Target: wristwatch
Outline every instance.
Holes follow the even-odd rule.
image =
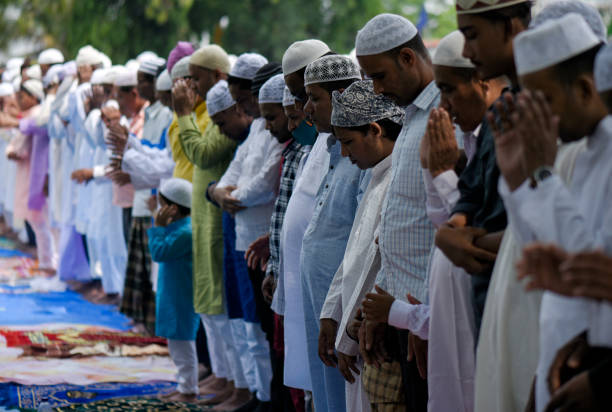
[[[534,172],[531,177],[531,188],[537,188],[538,184],[549,178],[553,175],[554,171],[551,167],[547,166],[542,166],[537,168]]]

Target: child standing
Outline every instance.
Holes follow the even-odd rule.
[[[184,179],[172,178],[163,183],[159,191],[159,201],[161,207],[155,216],[154,226],[148,230],[149,248],[153,261],[159,263],[158,282],[156,298],[156,335],[167,338],[170,355],[178,370],[177,379],[177,393],[170,397],[173,401],[192,402],[196,400],[198,392],[198,362],[195,341],[199,323],[198,315],[194,312],[193,301],[193,280],[192,231],[190,213],[192,193],[192,184]]]

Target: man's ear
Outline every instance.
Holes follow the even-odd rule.
[[[597,92],[593,76],[585,73],[578,76],[574,83],[574,90],[579,101],[584,105],[590,104],[592,99],[595,97],[598,99],[600,98]]]
[[[371,123],[370,124],[370,132],[374,137],[378,138],[382,138],[384,134],[384,132],[382,128],[378,123],[374,122],[373,122]]]
[[[410,66],[412,66],[416,64],[416,58],[417,58],[416,54],[414,50],[408,47],[403,47],[399,52],[399,54],[398,59],[404,64]]]

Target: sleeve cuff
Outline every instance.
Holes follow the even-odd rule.
[[[93,177],[96,178],[100,178],[105,176],[106,175],[105,170],[105,166],[103,165],[95,165],[93,169]]]
[[[432,183],[439,195],[449,207],[449,212],[452,207],[457,203],[460,197],[460,193],[458,189],[458,183],[459,179],[457,175],[454,171],[450,170],[442,173],[433,179]]]

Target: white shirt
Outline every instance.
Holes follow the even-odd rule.
[[[217,185],[218,189],[228,186],[234,186],[238,187],[230,194],[240,201],[247,208],[235,214],[236,240],[236,251],[246,251],[250,244],[260,236],[268,232],[275,199],[277,194],[280,176],[280,164],[283,147],[265,128],[265,119],[257,118],[252,123],[248,137],[239,147],[233,160]]]
[[[339,325],[336,345],[339,351],[352,356],[357,355],[359,351],[358,344],[346,334],[346,329],[355,315],[366,293],[372,289],[375,278],[380,268],[380,259],[375,241],[380,223],[382,204],[389,186],[390,178],[391,156],[388,156],[371,169],[371,179],[356,213],[354,223],[348,241],[344,258],[333,279],[321,312],[321,319],[329,318],[335,320]]]
[[[509,218],[513,223],[519,237],[523,243],[534,241],[556,244],[569,252],[573,252],[603,248],[608,254],[612,253],[612,181],[612,116],[608,116],[600,122],[592,136],[587,138],[586,149],[577,155],[571,183],[566,186],[557,174],[542,182],[533,190],[527,182],[511,193],[504,179],[500,179],[500,191],[507,209]],[[610,307],[609,303],[600,303],[586,299],[565,297],[545,291],[542,301],[540,317],[540,360],[538,366],[536,388],[536,406],[538,411],[543,410],[550,398],[546,381],[551,363],[559,349],[572,338],[586,330],[601,312],[601,308]]]

